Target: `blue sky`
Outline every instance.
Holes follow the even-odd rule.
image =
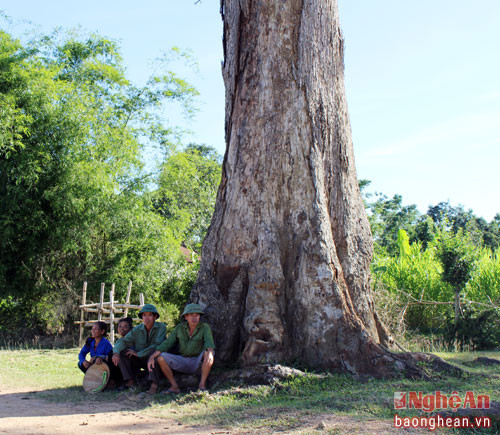
[[[346,88],[352,127],[358,176],[372,181],[371,189],[389,195],[401,193],[405,204],[416,204],[422,213],[430,206],[448,200],[454,205],[462,204],[489,221],[500,209],[498,189],[500,150],[500,0],[422,0],[418,2],[395,0],[339,0],[341,24],[345,38]],[[81,27],[120,41],[129,79],[142,84],[150,74],[152,60],[172,46],[190,49],[199,65],[198,75],[181,70],[199,90],[198,113],[192,121],[184,121],[175,113],[168,114],[171,122],[180,123],[194,132],[185,140],[207,143],[224,153],[224,88],[220,72],[222,27],[218,0],[205,0],[197,4],[192,0],[145,0],[141,2],[126,0],[89,0],[85,2],[72,2],[68,0],[0,0],[0,9],[16,20],[6,31],[19,35],[25,27],[19,20],[29,20],[47,32],[56,27]]]

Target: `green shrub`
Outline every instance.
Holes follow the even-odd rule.
[[[449,344],[453,343],[460,351],[467,350],[493,350],[500,349],[500,317],[496,310],[491,310],[481,311],[467,306],[463,308],[456,327],[453,322],[453,319],[449,318],[448,327],[444,335]]]

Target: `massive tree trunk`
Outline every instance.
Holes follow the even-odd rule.
[[[405,364],[382,346],[387,339],[386,332],[377,320],[370,287],[371,235],[357,181],[344,86],[343,40],[339,25],[336,0],[222,0],[221,10],[224,22],[224,57],[223,72],[226,89],[226,149],[221,182],[212,223],[203,245],[201,269],[190,299],[205,306],[208,319],[214,330],[219,361],[253,364],[261,362],[300,361],[311,366],[360,373],[385,375],[406,369]]]

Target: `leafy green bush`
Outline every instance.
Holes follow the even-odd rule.
[[[448,322],[448,326],[444,334],[445,339],[450,343],[454,343],[455,347],[461,350],[496,350],[500,349],[500,316],[496,310],[478,310],[467,306],[463,308],[456,326],[451,318]]]
[[[169,326],[173,326],[179,322],[181,313],[186,303],[192,288],[196,280],[199,267],[199,260],[194,256],[193,263],[188,263],[182,258],[169,275],[156,295],[156,302],[165,313],[162,320]]]

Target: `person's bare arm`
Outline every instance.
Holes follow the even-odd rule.
[[[156,358],[159,356],[161,352],[160,351],[156,351],[149,357],[147,365],[148,371],[152,371],[154,369]]]

